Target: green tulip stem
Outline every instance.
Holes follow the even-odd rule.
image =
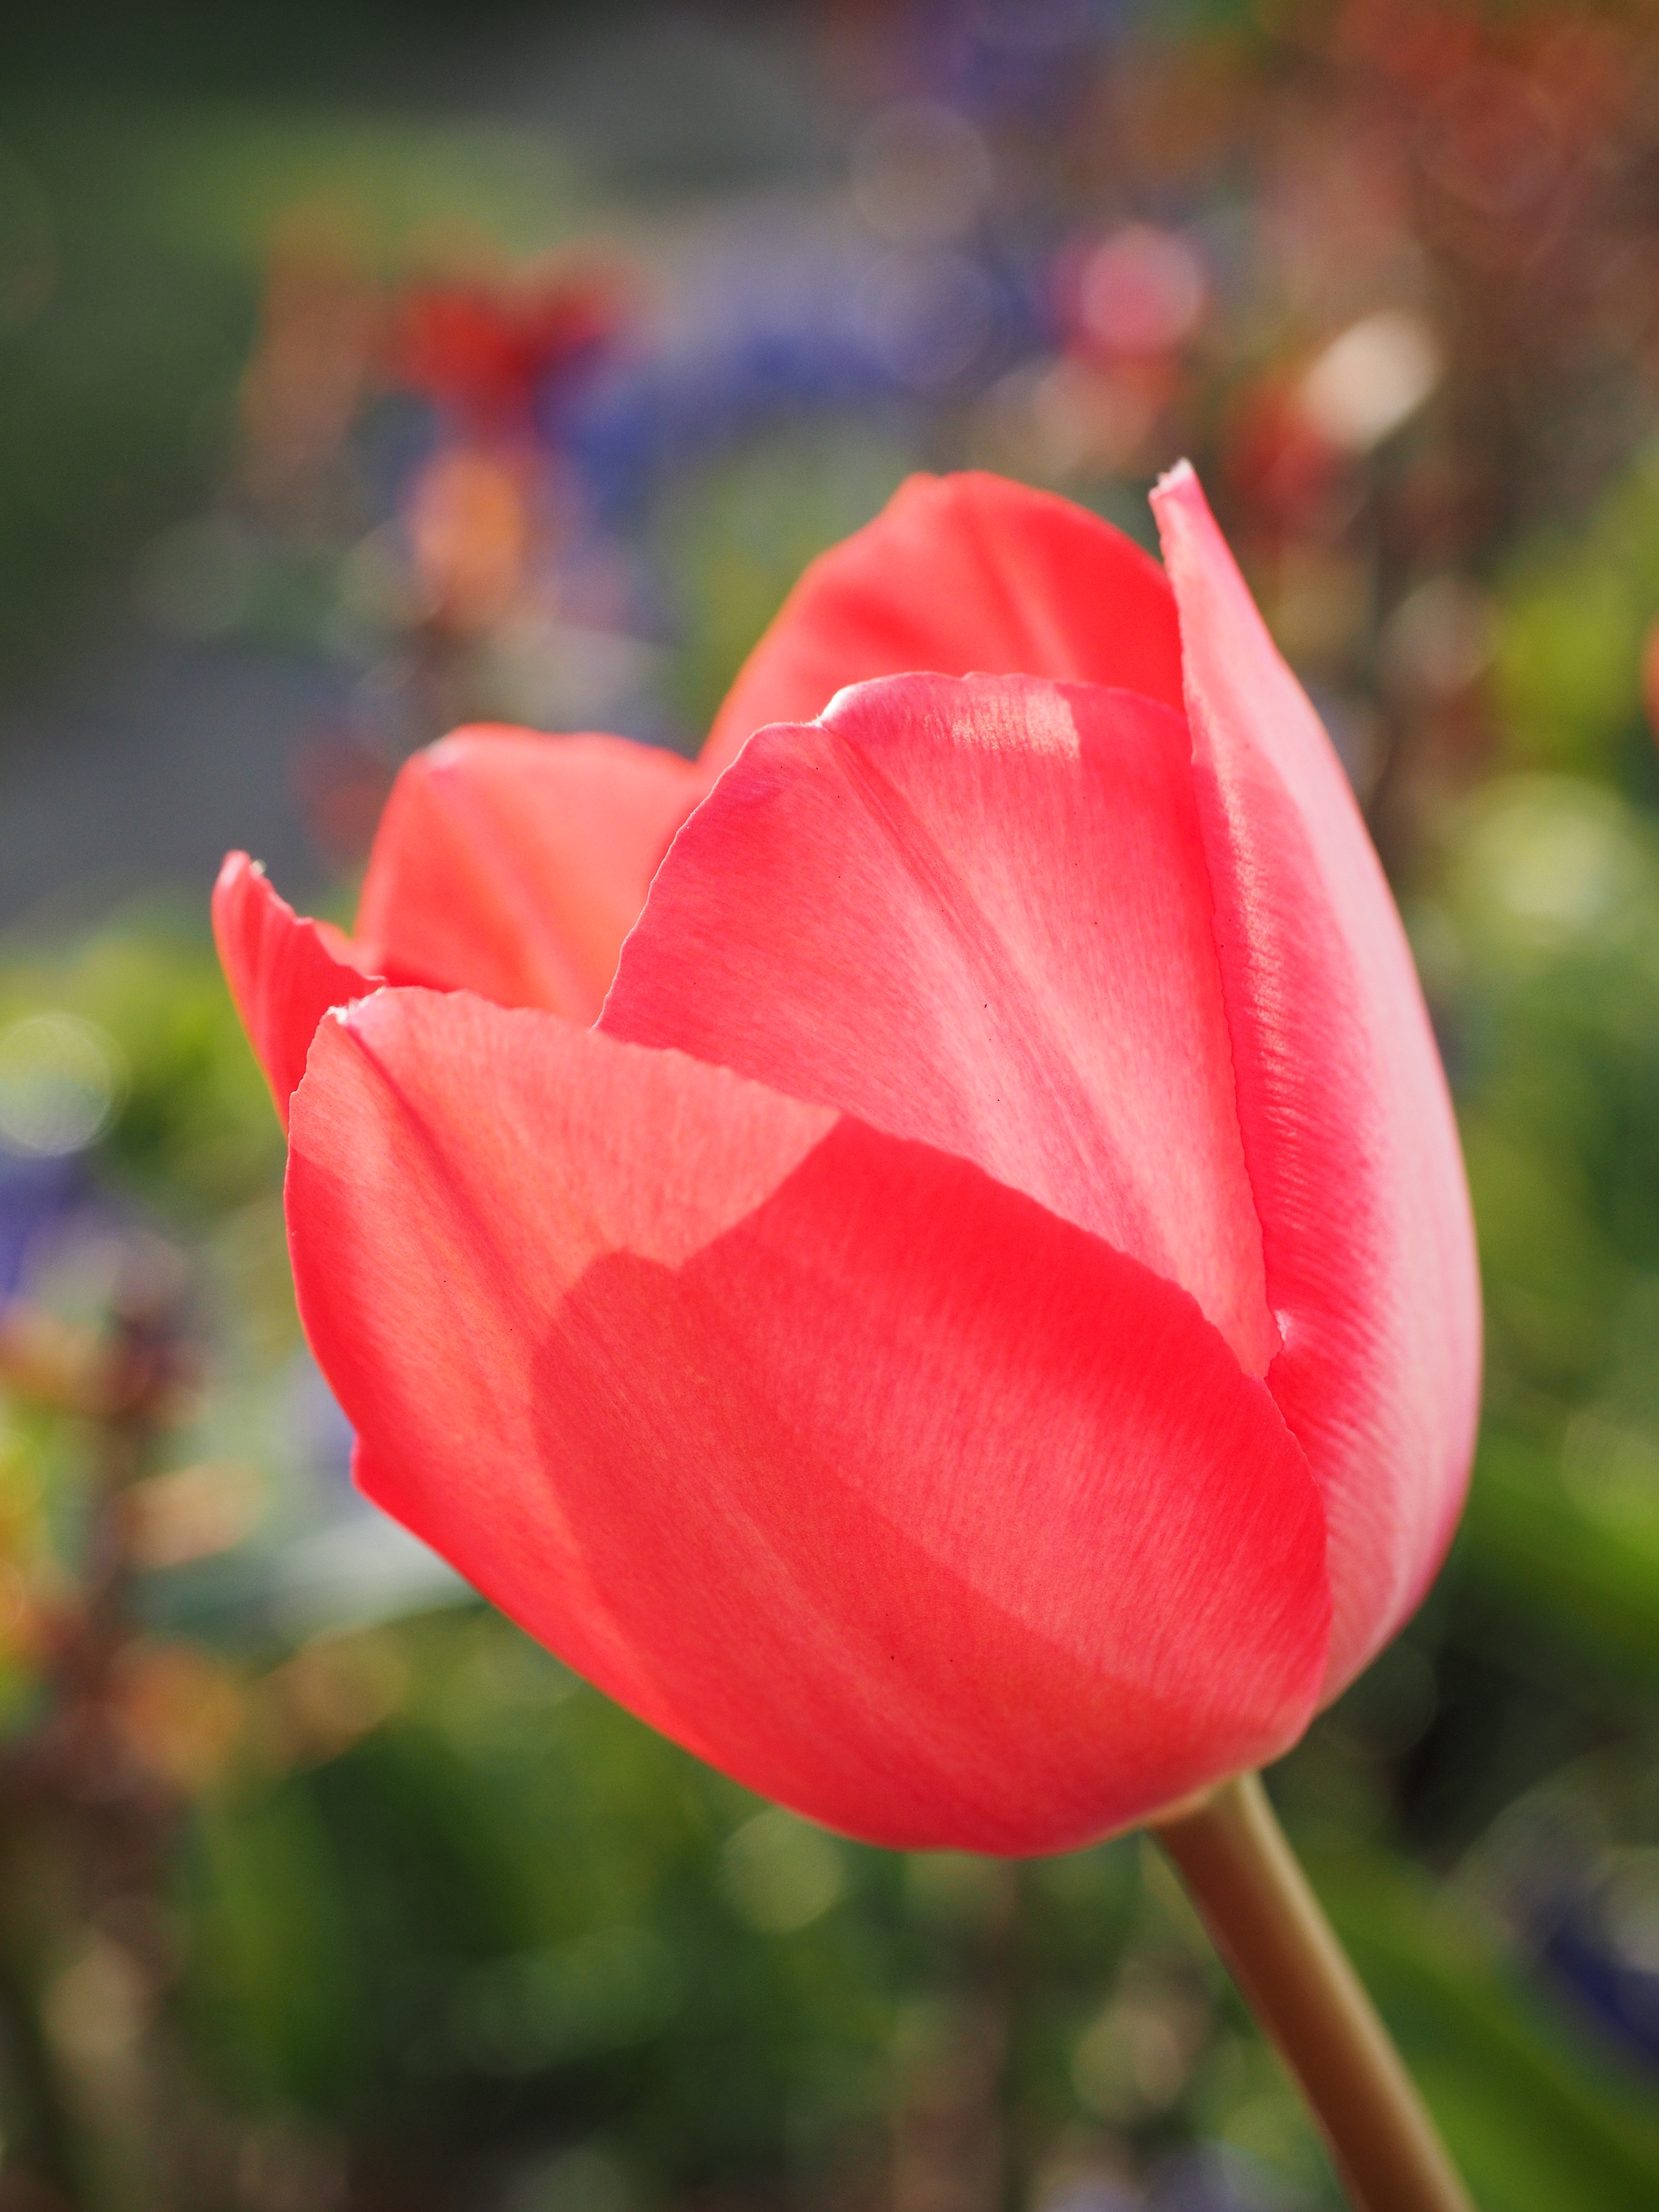
[[[1259,1778],[1251,1773],[1154,1823],[1153,1832],[1176,1865],[1244,1997],[1296,2077],[1322,2130],[1358,2212],[1474,2212],[1473,2203],[1394,2045],[1316,1899],[1278,1822]]]

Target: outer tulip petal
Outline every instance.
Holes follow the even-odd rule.
[[[1015,678],[908,676],[860,685],[839,696],[819,723],[760,732],[675,841],[623,956],[601,1026],[638,1042],[672,1047],[965,1158],[1188,1290],[1250,1372],[1263,1373],[1280,1345],[1265,1292],[1261,1236],[1237,1126],[1231,1059],[1185,721],[1127,693]]]
[[[1437,1049],[1397,912],[1345,777],[1310,704],[1273,646],[1190,470],[1182,465],[1154,495],[1182,622],[1188,692],[1247,1159],[1261,1217],[1269,1298],[1285,1336],[1267,1381],[1320,1481],[1328,1516],[1334,1609],[1328,1691],[1334,1695],[1392,1635],[1419,1600],[1448,1544],[1468,1480],[1480,1382],[1480,1307],[1472,1225],[1456,1133]]]
[[[707,770],[722,771],[754,730],[775,721],[805,721],[820,714],[834,694],[852,682],[913,671],[1027,674],[1101,684],[1138,692],[1182,711],[1180,641],[1170,586],[1158,566],[1121,532],[1068,501],[984,473],[970,472],[941,477],[912,477],[872,522],[810,565],[740,672],[715,721],[701,760]]]
[[[603,733],[553,737],[502,728],[465,728],[412,757],[399,774],[376,838],[361,899],[357,933],[368,953],[392,981],[475,990],[501,1003],[542,1006],[585,1022],[595,1018],[659,857],[703,787],[692,764],[664,750]]]
[[[377,988],[382,980],[337,955],[350,951],[338,932],[300,916],[274,891],[260,866],[242,852],[233,852],[224,861],[212,896],[212,918],[216,945],[234,1003],[270,1085],[279,1115],[287,1123],[290,1095],[301,1079],[317,1024],[327,1011]]]
[[[1318,1494],[1275,1408],[1183,1293],[969,1165],[690,1060],[471,998],[387,991],[322,1025],[295,1106],[288,1205],[301,1306],[312,1342],[362,1439],[365,1486],[526,1627],[655,1725],[753,1786],[837,1827],[890,1844],[1036,1852],[1078,1844],[1285,1747],[1304,1724],[1322,1672],[1328,1606]]]

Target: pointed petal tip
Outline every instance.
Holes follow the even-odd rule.
[[[1231,564],[1231,550],[1226,549],[1198,472],[1189,459],[1183,457],[1160,477],[1149,495],[1149,503],[1157,523],[1165,570],[1174,582],[1174,567],[1184,550],[1206,536],[1213,538]]]
[[[255,860],[245,849],[234,848],[226,853],[216,878],[212,894],[216,905],[223,898],[233,894],[236,886],[247,876],[264,876],[264,863]]]
[[[222,969],[246,1031],[269,1082],[279,1117],[286,1125],[289,1097],[303,1074],[311,1040],[325,1012],[379,986],[380,981],[335,954],[351,948],[323,926],[300,915],[271,887],[262,866],[240,849],[226,856],[210,901],[213,926]]]
[[[360,994],[328,1007],[324,1018],[335,1020],[340,1026],[356,1032],[362,1030],[362,1015],[374,1001],[386,996],[392,987],[376,979],[366,977],[364,989]]]
[[[1182,498],[1190,498],[1194,493],[1201,501],[1204,495],[1196,472],[1189,459],[1183,456],[1161,474],[1149,495],[1150,501],[1155,511],[1164,503]]]

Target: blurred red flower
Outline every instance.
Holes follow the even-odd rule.
[[[559,275],[546,281],[507,288],[476,281],[430,282],[410,287],[397,307],[386,345],[386,373],[392,384],[419,393],[449,412],[467,434],[489,439],[527,431],[537,394],[550,379],[591,359],[616,332],[623,315],[622,289],[615,273],[601,270]]]
[[[462,732],[404,769],[371,859],[356,943],[293,915],[240,854],[226,863],[215,907],[226,970],[281,1101],[294,1093],[287,1207],[301,1306],[310,1339],[356,1430],[362,1486],[603,1689],[744,1782],[836,1827],[887,1844],[1024,1853],[1075,1846],[1283,1751],[1411,1613],[1444,1552],[1467,1480],[1478,1380],[1480,1317],[1468,1200],[1443,1079],[1399,921],[1351,794],[1314,712],[1273,649],[1188,470],[1157,494],[1169,576],[1107,526],[1058,500],[983,477],[913,481],[876,522],[811,568],[738,681],[697,767],[605,737]]]
[[[480,280],[427,283],[409,289],[396,309],[385,351],[384,372],[391,384],[422,394],[441,412],[442,436],[416,472],[404,503],[404,525],[428,620],[437,630],[463,635],[486,631],[508,611],[523,584],[552,498],[548,450],[535,436],[538,399],[596,362],[623,322],[624,294],[618,272],[595,267],[564,270],[538,282],[495,286]]]

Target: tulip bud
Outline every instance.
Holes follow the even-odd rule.
[[[1022,1854],[1080,1845],[1278,1756],[1399,1628],[1444,1555],[1467,1481],[1479,1377],[1479,1304],[1467,1194],[1445,1083],[1397,914],[1330,742],[1264,629],[1189,471],[1157,491],[1168,576],[1115,531],[1060,501],[983,477],[914,481],[870,528],[813,566],[745,668],[696,769],[617,739],[468,732],[406,768],[371,860],[358,942],[326,939],[233,861],[216,903],[226,966],[280,1098],[293,1090],[287,1208],[302,1320],[358,1436],[357,1480],[520,1623],[624,1705],[749,1785],[831,1826],[884,1844]]]

